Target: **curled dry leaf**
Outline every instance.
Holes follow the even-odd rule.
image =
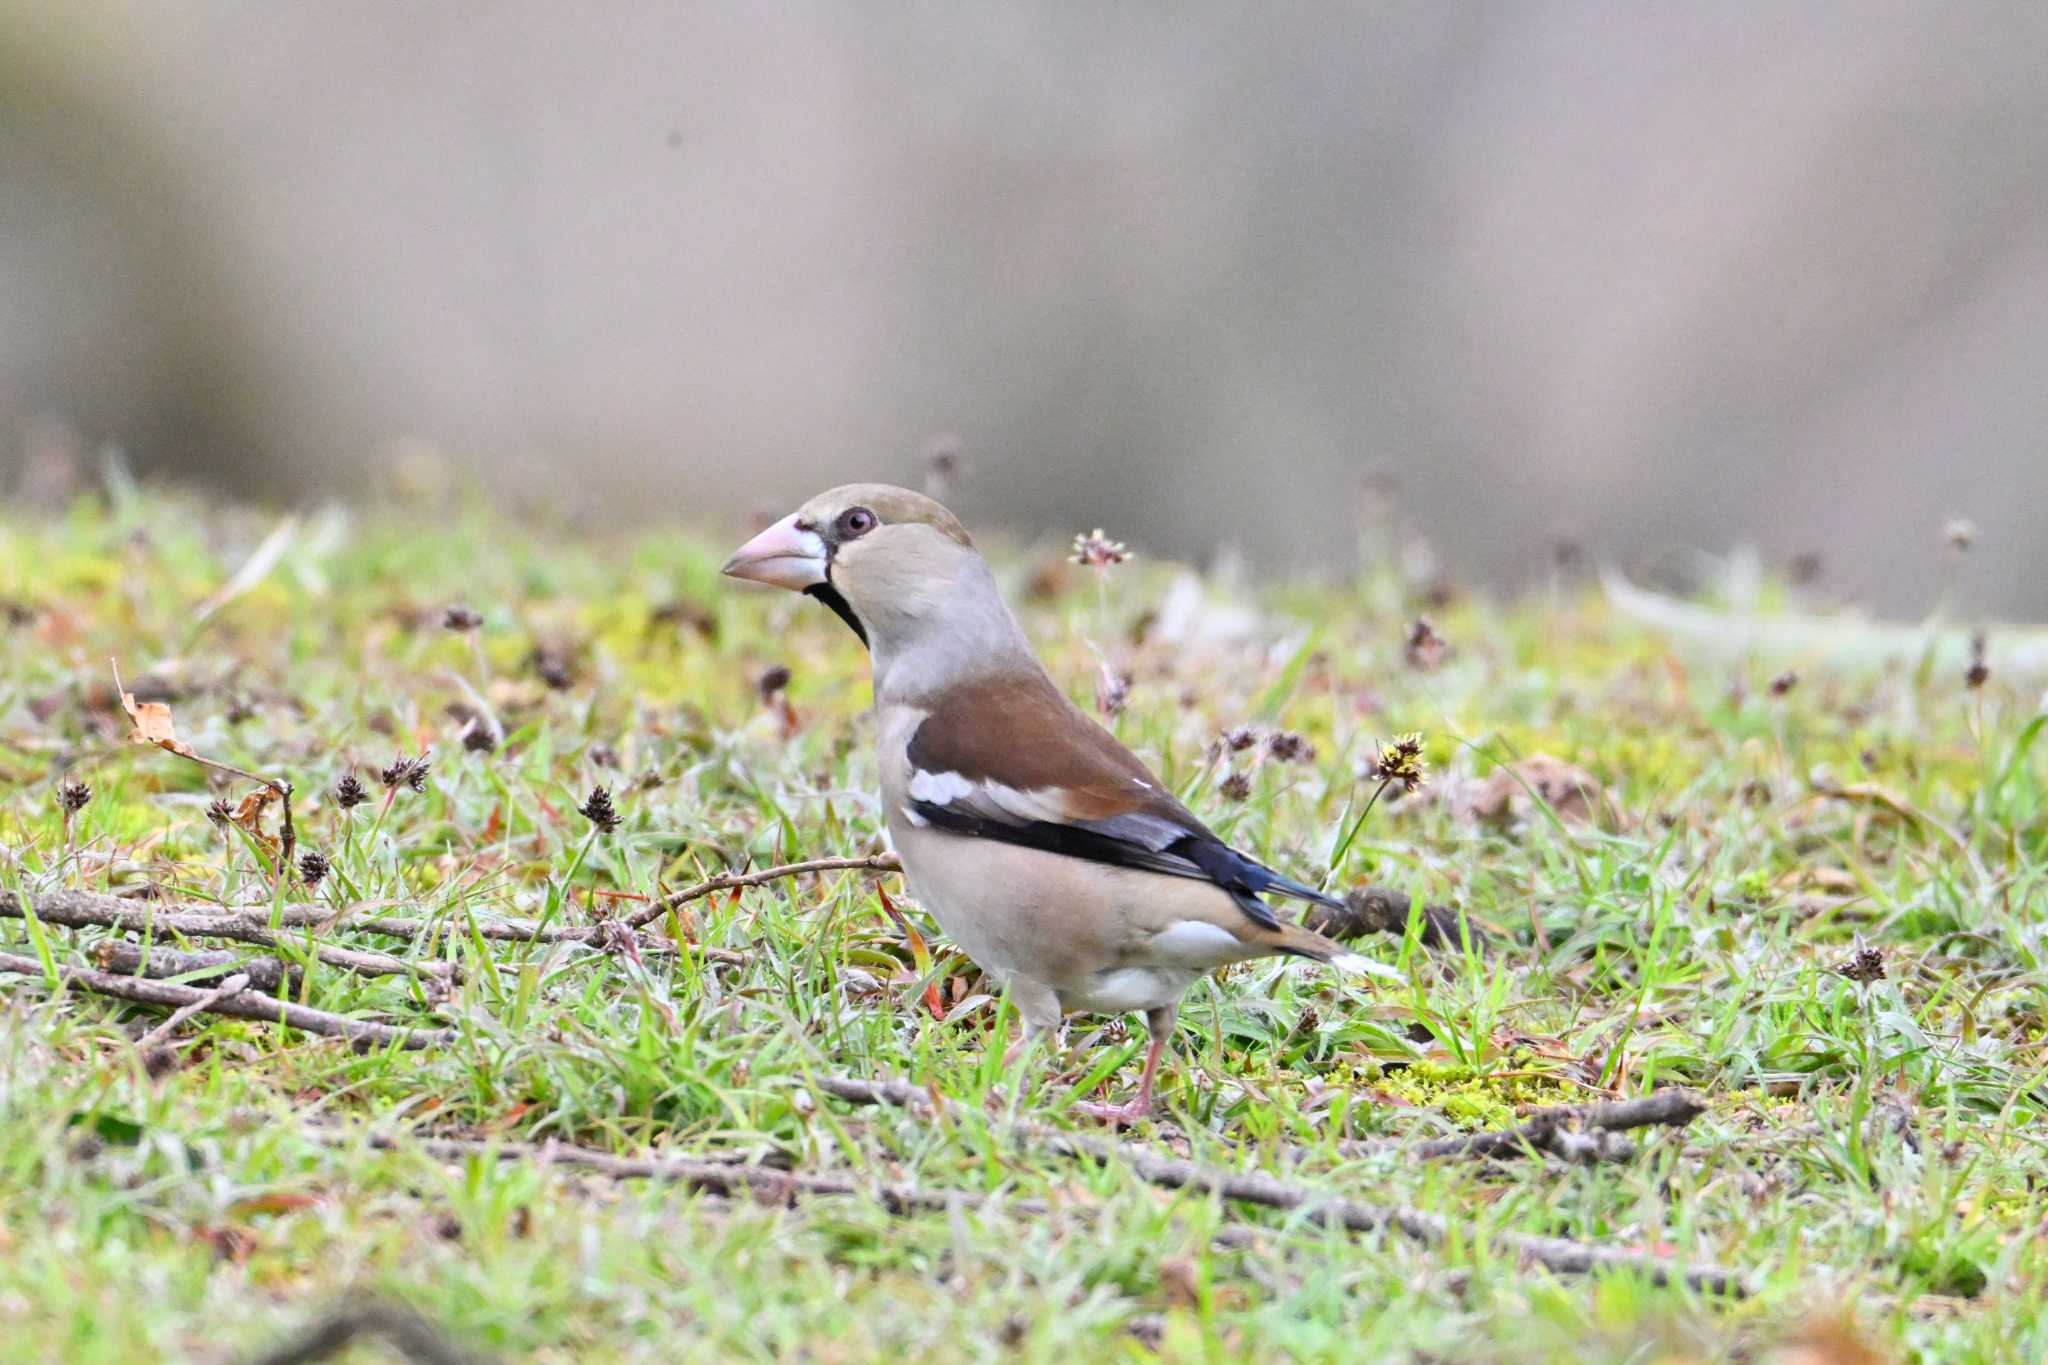
[[[1489,822],[1503,822],[1529,814],[1537,798],[1550,807],[1565,823],[1590,824],[1601,813],[1612,819],[1619,813],[1597,780],[1584,770],[1557,757],[1539,752],[1500,766],[1471,797],[1469,809],[1474,818]]]
[[[280,840],[262,830],[263,813],[271,803],[279,798],[274,790],[260,787],[245,795],[230,814],[229,819],[274,858],[281,853]]]
[[[187,758],[198,757],[190,746],[177,738],[172,714],[168,705],[160,702],[137,702],[134,693],[125,690],[120,693],[122,706],[130,718],[133,727],[128,738],[131,743],[154,745]]]

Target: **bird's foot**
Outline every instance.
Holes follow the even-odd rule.
[[[1120,1104],[1113,1104],[1089,1101],[1079,1101],[1071,1106],[1074,1113],[1103,1122],[1112,1127],[1130,1127],[1149,1114],[1151,1106],[1149,1095],[1140,1095]]]

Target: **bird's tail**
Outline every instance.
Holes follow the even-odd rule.
[[[1341,944],[1300,926],[1284,924],[1264,936],[1275,951],[1316,961],[1346,973],[1378,976],[1398,983],[1407,979],[1399,972],[1360,954],[1353,952]]]

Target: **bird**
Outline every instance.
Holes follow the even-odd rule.
[[[954,514],[924,494],[883,484],[856,483],[820,493],[743,544],[722,567],[724,575],[806,594],[838,615],[870,653],[883,818],[911,892],[956,946],[1007,992],[1025,1027],[1004,1058],[1006,1068],[1032,1041],[1057,1040],[1067,1013],[1144,1014],[1150,1041],[1136,1094],[1122,1104],[1078,1102],[1077,1112],[1123,1126],[1150,1113],[1158,1068],[1174,1034],[1179,1001],[1194,982],[1222,965],[1287,954],[1345,971],[1400,978],[1398,973],[1276,914],[1267,896],[1333,907],[1341,902],[1230,847],[1181,802],[1145,763],[1069,699],[1044,668],[980,552]]]

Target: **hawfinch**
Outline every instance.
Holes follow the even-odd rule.
[[[724,574],[806,593],[837,613],[870,650],[886,825],[912,890],[958,947],[1009,991],[1031,1038],[1056,1034],[1065,1012],[1145,1012],[1151,1041],[1137,1095],[1123,1106],[1083,1105],[1081,1111],[1119,1123],[1144,1115],[1181,996],[1198,977],[1222,965],[1275,954],[1298,955],[1345,970],[1393,974],[1325,937],[1278,919],[1263,894],[1325,904],[1336,902],[1226,846],[1140,760],[1072,703],[1046,673],[963,527],[949,511],[924,495],[886,485],[855,484],[825,492],[747,542],[723,567]]]

